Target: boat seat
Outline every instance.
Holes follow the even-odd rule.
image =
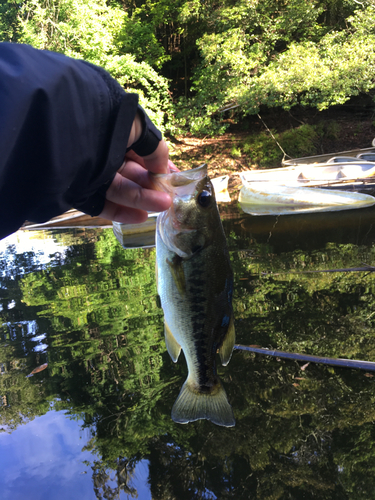
[[[361,153],[356,157],[366,161],[375,162],[375,153]]]
[[[357,157],[343,156],[337,156],[330,158],[327,162],[327,164],[336,163],[343,163],[352,162],[357,160]]]

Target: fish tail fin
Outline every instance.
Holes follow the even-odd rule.
[[[190,383],[188,378],[184,384],[176,400],[172,409],[172,418],[175,422],[184,424],[201,419],[205,419],[209,420],[215,424],[220,426],[231,427],[235,425],[235,421],[232,409],[228,401],[226,393],[223,387],[219,381],[210,392],[200,392]]]

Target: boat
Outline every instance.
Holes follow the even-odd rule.
[[[375,147],[326,155],[322,155],[283,161],[283,167],[271,169],[246,171],[240,174],[242,185],[239,198],[240,203],[245,212],[255,215],[280,215],[324,211],[336,211],[367,207],[375,204],[375,198],[370,195],[375,193]]]
[[[239,175],[242,181],[251,182],[272,182],[272,183],[286,186],[301,187],[340,188],[348,190],[348,187],[357,185],[358,189],[367,185],[375,186],[375,162],[363,161],[350,161],[346,162],[331,162],[312,164],[301,164],[292,166],[262,170],[252,170],[243,172]]]
[[[98,217],[93,217],[80,211],[75,209],[72,209],[43,223],[36,223],[27,221],[22,225],[21,230],[47,230],[81,228],[104,228],[112,226],[112,221]]]
[[[287,160],[285,159],[282,160],[282,165],[287,166],[299,165],[314,164],[320,164],[329,162],[334,163],[338,163],[344,161],[352,161],[350,160],[359,161],[357,160],[375,161],[375,138],[372,142],[372,147],[366,148],[359,148],[351,150],[335,153],[331,153],[313,156],[290,159]]]
[[[375,204],[375,197],[370,195],[356,192],[338,191],[331,189],[327,189],[300,187],[292,187],[275,183],[248,182],[244,177],[242,180],[243,184],[239,196],[239,202],[243,211],[252,215],[282,215],[336,211],[368,207]]]

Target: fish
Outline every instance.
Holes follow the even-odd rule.
[[[188,369],[188,375],[173,406],[171,415],[174,422],[184,424],[205,418],[220,426],[231,427],[235,425],[235,418],[224,388],[217,374],[216,359],[218,351],[222,365],[226,366],[230,360],[235,342],[235,332],[232,302],[233,290],[233,274],[225,236],[215,198],[214,188],[207,174],[206,164],[195,169],[167,174],[156,174],[153,178],[154,187],[169,193],[172,199],[171,207],[158,215],[156,226],[156,269],[158,294],[164,314],[164,333],[167,351],[175,364],[183,350]]]

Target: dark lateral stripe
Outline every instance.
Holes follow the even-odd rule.
[[[201,311],[197,311],[192,314],[192,319],[193,323],[199,322],[200,323],[204,322],[206,318],[206,315],[204,310],[199,310]]]
[[[202,278],[196,277],[192,278],[190,278],[188,282],[191,287],[203,287],[204,284]]]
[[[192,313],[205,313],[206,311],[206,307],[207,307],[204,300],[200,300],[199,296],[196,300],[190,302],[189,311]]]

